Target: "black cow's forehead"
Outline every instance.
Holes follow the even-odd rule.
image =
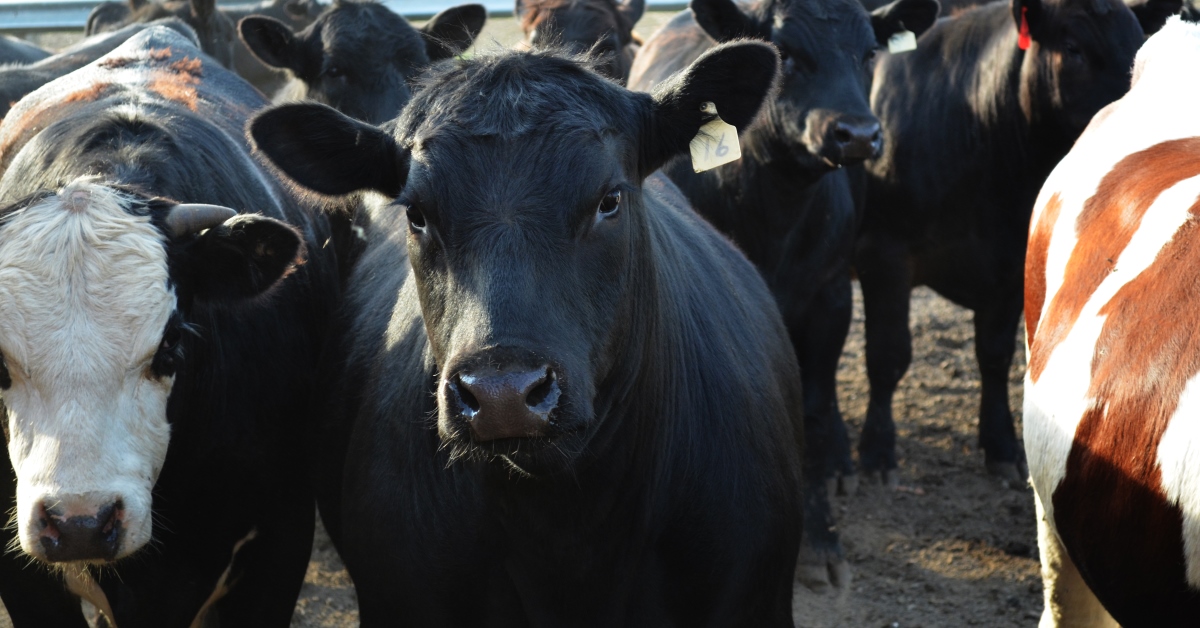
[[[417,138],[442,138],[448,136],[489,136],[513,138],[533,133],[592,132],[600,136],[613,132],[634,135],[640,131],[647,95],[634,95],[581,65],[579,61],[556,56],[554,51],[516,51],[443,63],[431,70],[422,81],[422,86],[403,113],[397,130],[402,142],[409,143]]]
[[[852,39],[864,46],[874,46],[875,39],[868,14],[859,2],[852,0],[828,0],[821,2],[810,0],[792,0],[777,4],[774,20],[773,37],[777,44],[796,49],[811,50],[843,43]]]
[[[417,31],[404,19],[382,5],[372,2],[355,2],[348,1],[340,3],[332,10],[326,12],[309,27],[310,32],[320,33],[323,50],[347,55],[354,61],[369,66],[385,56],[395,60],[405,59],[421,66],[428,61],[424,40]],[[361,70],[373,70],[371,66]]]

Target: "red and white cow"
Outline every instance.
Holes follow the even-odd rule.
[[[1036,499],[1046,607],[1040,626],[1200,626],[1200,121],[1195,108],[1200,99],[1200,27],[1174,18],[1137,53],[1129,94],[1100,112],[1044,185],[1032,216],[1025,280],[1025,304],[1029,366],[1025,382],[1024,437]]]

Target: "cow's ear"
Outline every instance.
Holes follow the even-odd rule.
[[[485,6],[478,4],[467,4],[449,8],[438,13],[427,23],[419,29],[426,43],[427,53],[431,61],[437,61],[455,56],[470,47],[482,29],[487,19],[487,12]]]
[[[1170,16],[1180,13],[1183,7],[1182,0],[1130,0],[1126,5],[1131,9],[1138,20],[1145,35],[1149,36],[1161,29]]]
[[[732,0],[690,0],[690,8],[697,22],[706,33],[717,42],[723,42],[745,37],[767,39],[770,33],[756,18],[743,12]]]
[[[719,117],[742,132],[753,122],[766,99],[773,94],[779,75],[779,56],[774,46],[763,42],[742,41],[721,45],[707,51],[682,72],[676,74],[657,87],[653,95],[653,112],[649,127],[643,131],[641,139],[641,173],[646,176],[676,155],[686,151],[702,125],[712,120],[713,116],[703,111],[704,104],[710,102],[715,105]]]
[[[1031,32],[1037,28],[1042,14],[1043,6],[1041,0],[1010,0],[1010,5],[1014,20],[1015,26],[1020,34],[1023,20],[1027,20],[1027,25]]]
[[[114,2],[104,2],[94,7],[89,14],[85,27],[85,36],[91,36],[110,28],[114,25],[122,23],[128,19],[132,10],[130,4]]]
[[[216,4],[216,0],[190,0],[190,4],[192,13],[197,19],[203,22],[209,20],[212,16],[215,10]]]
[[[302,262],[303,242],[295,228],[279,220],[255,215],[239,215],[202,232],[192,240],[182,244],[175,262],[177,279],[195,298],[210,301],[234,301],[258,296],[269,290],[290,273]]]
[[[299,43],[290,27],[278,20],[270,17],[253,15],[242,18],[238,23],[238,36],[255,57],[266,65],[281,69],[289,69],[298,74],[302,74],[300,61],[302,54]]]
[[[940,11],[940,6],[937,0],[895,0],[895,1],[871,11],[870,16],[872,25],[877,41],[881,46],[886,45],[889,39],[897,33],[907,30],[919,36],[929,28],[936,20]]]
[[[263,155],[277,168],[301,186],[322,194],[337,196],[371,189],[393,198],[399,195],[407,178],[410,154],[398,145],[390,135],[376,127],[349,117],[325,105],[313,103],[295,103],[269,108],[256,115],[248,124],[248,132],[255,149]]]

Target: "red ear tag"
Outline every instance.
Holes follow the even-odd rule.
[[[1019,30],[1018,47],[1022,50],[1028,50],[1031,45],[1031,38],[1026,14],[1028,8],[1023,6],[1021,9],[1021,21]]]

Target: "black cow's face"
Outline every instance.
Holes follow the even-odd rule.
[[[266,111],[252,122],[251,133],[261,151],[301,184],[330,195],[371,188],[394,198],[393,210],[406,212],[408,252],[432,353],[437,363],[438,430],[455,454],[500,457],[526,472],[547,473],[564,468],[584,451],[604,420],[605,394],[636,365],[613,368],[637,340],[628,333],[638,316],[639,292],[656,280],[647,261],[653,245],[642,203],[642,178],[686,148],[707,117],[700,110],[705,101],[714,101],[726,121],[744,128],[757,112],[777,73],[776,51],[762,44],[742,43],[712,50],[654,96],[629,92],[570,61],[540,53],[511,53],[438,67],[389,134],[314,105],[287,105]]]
[[[878,154],[882,140],[880,124],[869,108],[869,86],[876,50],[895,33],[906,28],[919,35],[935,20],[938,10],[937,0],[898,0],[869,14],[856,0],[772,0],[744,11],[731,0],[693,0],[691,7],[698,23],[717,42],[746,36],[772,41],[779,49],[784,62],[781,91],[765,112],[766,123],[762,128],[772,142],[788,150],[803,168],[820,171],[859,163]]]
[[[1178,12],[1181,6],[1180,0],[1152,0],[1136,5],[1132,9],[1119,0],[1013,0],[1014,31],[1018,33],[1023,15],[1028,24],[1031,44],[1022,61],[1020,85],[1020,104],[1026,119],[1044,129],[1056,129],[1072,139],[1081,133],[1096,112],[1128,91],[1134,57],[1145,36],[1158,30],[1169,15]]]
[[[557,0],[527,1],[517,0],[516,13],[520,19],[526,42],[532,48],[562,47],[574,54],[588,54],[601,59],[595,70],[606,76],[621,81],[627,78],[634,56],[628,46],[633,42],[633,28],[645,8],[642,0],[631,0],[619,6],[614,0]]]
[[[223,13],[216,9],[215,0],[169,0],[165,2],[149,2],[145,0],[129,0],[128,4],[105,2],[94,8],[88,19],[86,30],[87,35],[112,31],[133,23],[144,23],[176,16],[194,29],[202,50],[227,68],[232,67],[236,29],[232,21]]]
[[[345,1],[336,3],[307,28],[296,35],[280,21],[265,16],[248,16],[238,24],[239,34],[249,49],[266,65],[291,71],[301,89],[288,95],[327,104],[355,118],[375,124],[394,118],[411,96],[410,82],[430,63],[452,56],[471,44],[486,20],[486,12],[481,5],[466,5],[445,10],[419,30],[381,4]]]

